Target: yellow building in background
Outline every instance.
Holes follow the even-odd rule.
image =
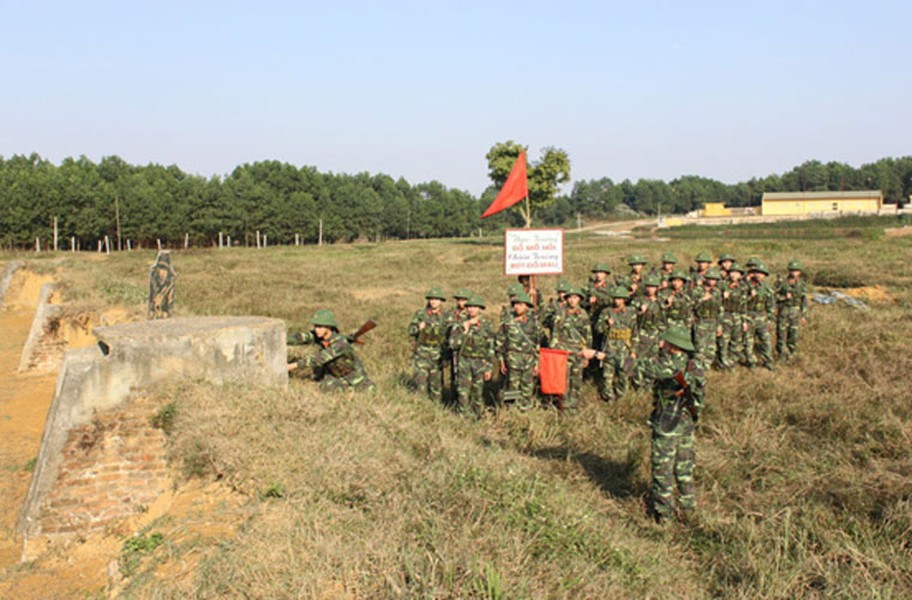
[[[883,193],[879,190],[870,190],[866,191],[832,192],[772,192],[763,194],[761,212],[762,216],[797,216],[820,215],[855,214],[876,214],[880,212],[883,205]]]
[[[725,207],[723,202],[717,202],[715,203],[705,203],[703,215],[705,217],[723,217],[732,215],[731,210]]]

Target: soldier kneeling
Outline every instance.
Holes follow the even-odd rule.
[[[310,321],[314,330],[289,334],[288,345],[305,345],[314,344],[318,347],[305,357],[288,365],[289,373],[303,367],[312,370],[313,379],[320,382],[321,389],[325,391],[348,390],[361,390],[376,391],[376,386],[369,378],[360,360],[356,355],[348,337],[339,333],[338,325],[332,312],[327,309],[318,309]]]

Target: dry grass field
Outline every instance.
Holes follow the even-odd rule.
[[[410,352],[405,326],[429,286],[470,287],[488,299],[488,318],[497,319],[509,279],[503,276],[501,239],[175,252],[178,315],[259,315],[282,318],[292,327],[303,327],[315,308],[332,307],[345,329],[354,330],[369,317],[380,323],[359,351],[380,392],[375,395],[321,395],[314,384],[293,380],[287,392],[179,384],[159,398],[169,412],[171,455],[184,487],[217,481],[241,495],[245,509],[213,503],[205,519],[238,521],[230,535],[214,538],[173,534],[183,526],[182,515],[166,514],[142,532],[160,542],[136,559],[120,590],[126,597],[365,598],[511,598],[714,597],[737,598],[907,598],[912,596],[912,416],[908,381],[912,366],[912,238],[884,236],[876,222],[859,235],[799,236],[713,232],[702,238],[613,240],[567,233],[565,277],[582,284],[593,261],[607,260],[619,273],[629,253],[643,253],[653,264],[663,252],[674,251],[685,266],[699,250],[761,256],[776,273],[794,256],[801,259],[815,284],[875,289],[850,291],[869,299],[867,312],[844,304],[813,305],[797,359],[774,372],[738,370],[710,374],[706,411],[697,435],[698,520],[690,525],[656,525],[645,512],[649,480],[648,392],[642,390],[613,405],[600,402],[590,384],[580,413],[498,411],[476,423],[407,391],[400,383]],[[70,303],[141,308],[152,252],[32,259],[32,268],[58,274]],[[548,298],[558,278],[545,276],[541,282]],[[176,565],[194,565],[175,578]]]

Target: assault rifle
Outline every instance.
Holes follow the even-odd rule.
[[[659,417],[659,427],[663,433],[669,433],[675,429],[679,423],[684,409],[688,411],[694,423],[698,421],[698,415],[692,390],[685,378],[683,371],[679,371],[674,374],[673,378],[680,388],[674,395],[675,399],[674,404],[670,412],[666,410],[662,411]]]

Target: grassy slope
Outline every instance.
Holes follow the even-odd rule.
[[[912,334],[910,238],[854,240],[753,239],[736,242],[707,241],[706,250],[761,256],[778,272],[792,255],[802,258],[810,272],[887,287],[897,300],[865,313],[843,306],[814,307],[797,362],[774,373],[737,371],[711,374],[707,412],[698,437],[698,495],[702,520],[693,527],[657,527],[646,518],[644,499],[648,489],[648,397],[642,392],[610,407],[591,399],[578,416],[564,420],[552,412],[506,413],[474,424],[403,391],[396,381],[408,362],[404,325],[430,285],[469,286],[486,295],[492,319],[504,293],[500,243],[430,242],[176,254],[180,314],[261,314],[303,325],[315,308],[331,305],[347,329],[373,317],[380,322],[362,353],[382,392],[375,397],[322,397],[309,385],[293,381],[288,393],[202,388],[177,390],[178,418],[173,439],[175,460],[224,479],[248,495],[255,510],[233,541],[207,551],[207,563],[191,584],[156,579],[151,565],[129,590],[142,596],[263,597],[355,594],[361,597],[572,597],[659,596],[794,597],[798,596],[907,597],[912,593],[912,464],[908,450],[912,430],[907,388]],[[142,302],[150,254],[135,253],[77,265],[63,258],[72,298],[95,302]],[[704,247],[702,239],[664,243],[608,241],[567,236],[567,276],[580,283],[596,258],[621,267],[623,255],[639,251],[652,261],[668,249],[688,258]],[[282,498],[269,498],[269,489],[283,489]],[[549,292],[557,278],[544,278]]]

